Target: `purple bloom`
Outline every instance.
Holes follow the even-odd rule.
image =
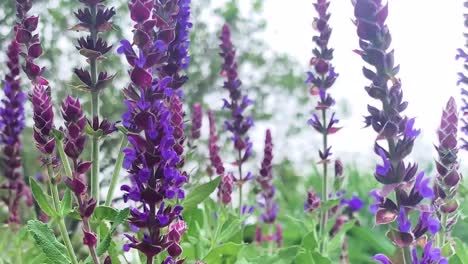
[[[126,40],[122,40],[118,52],[125,55],[128,62],[132,68],[129,72],[132,83],[124,90],[127,110],[123,115],[123,125],[129,130],[128,139],[130,145],[125,151],[124,167],[128,170],[132,186],[124,185],[120,188],[125,192],[124,199],[137,202],[139,206],[131,209],[130,224],[143,230],[144,237],[141,241],[127,234],[129,240],[124,249],[134,248],[146,255],[149,260],[165,250],[170,256],[163,261],[167,263],[182,263],[178,258],[182,252],[179,239],[174,239],[174,232],[164,228],[176,224],[181,217],[182,206],[165,201],[185,198],[183,185],[187,180],[187,174],[180,169],[184,165],[183,146],[185,138],[183,112],[180,88],[187,78],[179,76],[181,67],[177,63],[182,61],[174,49],[178,41],[184,41],[178,37],[175,29],[182,21],[174,18],[187,12],[188,5],[181,9],[175,1],[168,1],[163,5],[160,1],[134,0],[129,5],[132,20],[136,22],[134,33],[133,44]]]
[[[400,212],[398,218],[398,222],[399,230],[402,232],[408,233],[410,231],[411,227],[411,223],[409,219],[408,219],[404,208],[400,208]]]
[[[222,175],[221,181],[218,187],[218,199],[223,205],[227,205],[231,203],[232,199],[232,194],[234,186],[234,178],[231,173],[228,173],[223,176]]]
[[[272,151],[273,145],[272,140],[271,133],[269,129],[266,130],[264,153],[264,158],[262,162],[261,167],[259,174],[260,175],[255,178],[260,187],[261,191],[258,198],[258,202],[260,207],[264,210],[261,216],[262,222],[269,224],[273,224],[276,219],[278,211],[278,205],[274,199],[275,191],[275,187],[273,186],[272,163],[273,155]]]
[[[236,59],[236,52],[231,40],[231,34],[229,26],[225,24],[222,29],[220,38],[221,42],[220,46],[221,52],[220,54],[223,59],[223,64],[221,70],[221,75],[226,78],[223,86],[229,93],[229,101],[225,99],[225,108],[229,109],[231,113],[231,120],[225,120],[226,129],[232,133],[232,139],[234,144],[234,148],[238,151],[238,157],[235,163],[236,165],[241,167],[244,162],[251,156],[252,143],[247,135],[248,130],[254,125],[251,117],[244,117],[244,110],[253,103],[246,95],[242,95],[241,82],[238,77],[238,69]],[[235,179],[240,183],[239,187],[246,180],[243,175],[239,175],[239,179]]]
[[[413,264],[448,264],[448,260],[444,257],[442,255],[441,249],[433,247],[433,241],[430,241],[425,245],[422,256],[419,259],[418,254],[416,249],[412,249],[412,256]]]
[[[379,254],[375,255],[372,259],[382,264],[392,264],[392,261],[386,256],[382,254]]]
[[[421,131],[415,128],[415,119],[407,117],[403,113],[409,104],[403,100],[402,84],[397,76],[399,69],[394,60],[394,51],[388,49],[391,45],[391,34],[385,22],[388,15],[388,6],[381,1],[369,0],[357,0],[353,2],[356,20],[354,22],[357,28],[360,50],[354,51],[373,68],[363,67],[363,74],[372,83],[364,88],[370,97],[379,101],[382,105],[381,109],[368,105],[367,107],[369,114],[365,119],[366,126],[372,127],[377,134],[374,146],[374,152],[382,158],[383,164],[376,166],[375,179],[384,185],[383,189],[372,193],[377,202],[370,207],[375,214],[375,220],[377,224],[389,224],[397,219],[400,232],[393,230],[389,231],[397,234],[389,236],[394,244],[400,247],[407,247],[426,232],[428,228],[422,228],[420,223],[411,231],[410,214],[415,211],[420,213],[427,213],[422,209],[430,206],[421,204],[424,198],[434,198],[434,191],[429,187],[430,179],[424,177],[424,172],[417,174],[417,165],[406,162],[405,158],[411,153],[415,140]],[[380,255],[381,259],[376,259],[382,263],[388,263],[389,260]],[[394,192],[396,202],[389,197]]]
[[[310,189],[307,193],[307,199],[305,203],[304,204],[304,211],[309,213],[313,212],[320,207],[320,199],[317,194],[313,189]]]
[[[14,39],[8,47],[7,54],[8,61],[6,62],[9,72],[5,77],[4,98],[0,107],[0,141],[3,146],[3,176],[7,180],[0,185],[0,189],[8,190],[7,195],[0,195],[0,200],[2,200],[8,205],[9,213],[8,222],[16,223],[20,223],[20,202],[24,197],[29,207],[32,205],[30,190],[24,182],[22,172],[22,160],[21,156],[22,148],[22,144],[20,136],[25,125],[24,106],[26,98],[25,94],[21,91],[20,82],[20,68],[19,59],[20,47]]]
[[[208,143],[210,162],[211,160],[211,165],[215,170],[216,174],[223,176],[225,171],[222,160],[219,154],[220,149],[217,144],[218,136],[217,138],[216,126],[214,118],[214,114],[213,111],[209,110],[208,112],[209,124],[209,143]]]
[[[351,199],[347,200],[348,199],[343,199],[341,200],[341,204],[346,204],[351,211],[352,212],[356,212],[360,210],[364,205],[364,203],[358,196],[354,195],[353,195]]]
[[[202,125],[203,109],[201,104],[199,103],[194,103],[192,109],[192,121],[191,136],[193,140],[198,139],[200,136],[200,130]]]

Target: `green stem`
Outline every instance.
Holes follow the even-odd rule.
[[[238,161],[239,179],[239,217],[242,217],[242,212],[243,194],[243,184],[242,165],[242,155],[240,149],[238,152]]]
[[[403,252],[403,264],[410,264],[412,263],[412,259],[410,246],[402,248]]]
[[[99,142],[99,135],[94,135],[92,139],[92,158],[91,181],[91,194],[99,205]],[[99,92],[96,88],[97,80],[97,69],[96,58],[92,58],[90,61],[90,65],[91,81],[92,85],[91,90],[91,110],[92,118],[99,117]],[[90,35],[93,42],[95,44],[97,40],[97,31],[95,26],[96,22],[96,18],[97,10],[95,6],[90,7],[91,13],[92,25],[90,28]]]
[[[275,241],[271,240],[273,241],[268,241],[269,245],[268,246],[268,256],[273,256],[274,249],[274,245]],[[269,235],[273,237],[273,233],[275,232],[275,228],[273,224],[269,224]]]
[[[438,233],[437,235],[438,237],[438,247],[441,248],[445,245],[446,237],[447,236],[446,229],[448,216],[446,213],[442,213],[441,217],[441,229]]]
[[[78,261],[76,256],[74,252],[72,244],[68,235],[68,233],[63,216],[59,215],[58,218],[59,229],[63,240],[65,244],[69,257],[70,257],[73,264],[78,264]],[[53,200],[53,204],[55,208],[56,212],[59,212],[61,207],[59,198],[58,189],[56,184],[53,180],[54,175],[53,170],[51,165],[47,165],[48,175],[49,173],[49,178],[52,182],[50,183],[51,192]]]
[[[123,135],[121,140],[119,152],[114,169],[111,180],[110,184],[105,203],[106,206],[110,206],[110,205],[112,201],[114,191],[117,184],[118,178],[122,165],[124,157],[123,149],[127,146],[127,140],[125,135]]]
[[[61,160],[63,167],[65,171],[66,176],[71,178],[73,177],[73,173],[67,156],[66,155],[64,149],[63,141],[61,140],[56,140],[56,147],[59,153],[60,160]]]
[[[319,227],[321,236],[320,251],[321,255],[326,255],[327,241],[326,226],[328,218],[328,208],[323,208],[321,212],[320,223]],[[327,172],[328,166],[327,161],[323,161],[322,190],[322,198],[323,204],[326,204],[328,199],[328,185]],[[323,153],[326,153],[328,146],[328,140],[327,135],[328,137],[327,131],[323,131]],[[322,123],[324,127],[327,125],[326,112],[325,108],[322,111]]]

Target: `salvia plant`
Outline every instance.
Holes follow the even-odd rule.
[[[373,101],[367,108],[364,126],[373,128],[375,137],[370,145],[378,162],[370,173],[350,166],[353,162],[332,153],[332,139],[341,136],[340,109],[332,88],[340,88],[334,65],[338,60],[331,45],[333,20],[330,11],[339,1],[315,0],[310,7],[313,12],[313,48],[302,95],[310,95],[315,105],[308,123],[317,133],[318,142],[311,141],[299,151],[284,145],[276,135],[277,128],[261,122],[254,128],[253,115],[261,100],[254,103],[250,87],[241,83],[257,69],[245,61],[234,45],[242,36],[236,26],[237,4],[230,3],[218,31],[219,45],[213,62],[220,85],[216,87],[198,87],[190,82],[190,53],[200,40],[191,19],[191,0],[127,0],[122,8],[109,7],[106,0],[77,0],[67,22],[69,31],[78,38],[62,45],[71,45],[80,61],[73,69],[72,91],[57,85],[58,74],[47,69],[42,56],[50,49],[42,40],[47,33],[40,21],[45,16],[58,17],[53,9],[40,11],[42,1],[16,0],[8,45],[4,52],[0,122],[1,165],[0,194],[0,263],[128,263],[195,264],[274,263],[323,264],[340,263],[425,264],[468,263],[464,213],[466,194],[462,175],[463,163],[458,149],[466,150],[467,115],[466,86],[468,79],[463,72],[458,73],[462,107],[458,109],[456,98],[450,97],[436,126],[433,161],[429,168],[419,167],[412,154],[419,135],[415,118],[404,113],[407,107],[387,21],[389,3],[379,0],[352,0],[359,49],[353,51],[367,63],[362,72],[369,83],[364,89]],[[313,159],[313,174],[301,178],[286,159],[294,150]],[[114,100],[119,115],[100,114],[109,89],[121,90],[123,100]],[[197,89],[218,89],[216,103],[189,97]],[[32,151],[39,170],[31,174],[23,168]],[[456,58],[468,63],[468,51],[459,48]],[[120,28],[112,22],[123,19],[129,26]],[[110,68],[109,61],[121,60],[122,64]],[[318,150],[318,156],[310,155],[307,150]],[[114,150],[105,155],[103,148]],[[347,83],[347,89],[359,89]],[[113,165],[108,168],[99,161]]]

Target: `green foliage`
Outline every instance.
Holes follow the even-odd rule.
[[[30,177],[30,182],[31,190],[36,201],[43,212],[49,216],[53,217],[57,216],[57,214],[55,210],[51,207],[52,201],[52,197],[51,197],[45,192],[43,190],[34,178]]]
[[[51,263],[60,264],[66,263],[70,263],[70,260],[66,254],[66,249],[64,245],[57,240],[54,234],[50,228],[45,224],[39,221],[35,220],[29,220],[27,226],[29,231],[33,237],[38,247],[41,248],[46,257],[48,258]]]
[[[106,252],[109,248],[111,244],[111,239],[113,234],[116,230],[118,226],[122,225],[127,219],[130,211],[128,208],[122,210],[114,217],[112,225],[110,229],[107,233],[103,234],[103,238],[98,245],[96,251],[97,251],[97,255],[100,256]]]
[[[199,185],[192,189],[185,199],[183,200],[182,204],[184,208],[188,208],[188,209],[196,207],[201,203],[215,191],[218,186],[220,181],[220,177],[217,177],[217,178],[207,183]]]

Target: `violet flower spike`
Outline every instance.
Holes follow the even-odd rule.
[[[323,202],[326,203],[330,192],[328,174],[328,164],[331,160],[332,152],[329,143],[328,136],[338,132],[341,128],[337,126],[339,120],[335,117],[335,113],[328,114],[328,110],[336,103],[329,92],[329,90],[335,82],[338,76],[332,64],[334,50],[328,46],[332,30],[329,24],[329,20],[332,15],[327,11],[330,3],[325,0],[318,0],[313,4],[318,16],[314,17],[313,28],[318,32],[312,39],[316,47],[312,51],[313,55],[309,63],[312,68],[307,74],[306,84],[310,85],[311,95],[318,96],[318,100],[315,109],[318,113],[313,113],[312,117],[308,122],[316,131],[322,135],[323,148],[318,150],[321,164],[323,168],[322,175],[322,192]],[[328,212],[324,209],[320,214],[320,222],[319,227],[322,238],[319,251],[322,253],[326,252],[326,235],[325,226],[328,219]],[[334,186],[338,188],[341,183],[342,179],[336,178]]]
[[[377,134],[374,149],[375,153],[381,157],[383,164],[376,166],[375,179],[385,186],[382,190],[372,192],[376,202],[372,207],[375,212],[375,220],[377,224],[388,224],[398,219],[400,230],[394,231],[389,235],[393,243],[404,250],[407,262],[412,262],[408,257],[414,242],[428,231],[427,219],[431,213],[421,209],[431,207],[427,204],[421,204],[426,199],[431,199],[434,194],[428,185],[429,179],[424,177],[424,172],[417,173],[417,165],[408,163],[404,160],[411,152],[416,138],[420,134],[420,130],[414,128],[415,119],[406,116],[402,113],[407,107],[408,103],[403,100],[402,84],[397,75],[400,67],[394,63],[394,50],[388,51],[391,44],[391,34],[385,22],[388,15],[388,4],[372,0],[355,0],[354,4],[355,24],[357,28],[357,34],[360,39],[359,45],[361,49],[355,51],[366,62],[375,68],[373,69],[363,68],[363,74],[372,83],[365,88],[370,97],[380,101],[382,105],[381,109],[370,105],[367,107],[369,114],[365,119],[366,126],[371,126]],[[409,229],[411,223],[407,220],[410,214],[419,211],[420,219],[413,230]],[[394,191],[398,202],[393,201],[389,196]],[[382,257],[380,261],[387,264],[386,260]],[[380,142],[387,142],[385,147]]]
[[[468,92],[467,88],[468,82],[467,72],[468,62],[468,36],[464,35],[467,39],[466,44],[465,42],[464,48],[457,49],[457,54],[455,58],[457,60],[462,60],[464,66],[465,72],[457,72],[458,77],[457,86],[460,86],[460,89],[462,104],[460,108],[461,112],[460,116],[459,116],[461,123],[460,131],[463,133],[460,138],[461,142],[460,148],[464,150],[468,150]],[[464,15],[464,23],[465,27],[468,27],[468,16]],[[467,8],[468,6],[467,2],[465,2],[463,7]]]
[[[239,187],[239,215],[241,215],[243,185],[252,178],[250,172],[242,172],[242,165],[249,159],[252,154],[252,143],[248,135],[248,131],[253,125],[253,120],[251,116],[245,116],[245,110],[254,102],[248,98],[248,95],[242,95],[241,82],[238,76],[238,68],[236,58],[236,52],[233,44],[231,40],[231,32],[228,24],[224,24],[221,31],[220,38],[221,43],[219,46],[221,51],[220,54],[223,60],[220,73],[225,79],[223,87],[229,92],[229,99],[224,99],[224,105],[223,109],[228,109],[230,112],[230,120],[225,121],[226,129],[232,134],[231,138],[233,142],[234,148],[237,151],[235,164],[238,168],[238,177],[234,179]]]
[[[215,119],[214,112],[210,110],[208,111],[209,125],[209,143],[208,143],[210,162],[211,160],[211,165],[215,170],[216,174],[220,176],[224,176],[225,170],[222,159],[221,158],[219,154],[220,149],[217,143],[218,137],[216,129]]]
[[[203,109],[201,104],[199,103],[194,103],[192,107],[192,119],[191,117],[192,122],[191,133],[191,139],[194,140],[199,139],[200,137],[200,130],[202,125]]]
[[[129,3],[131,18],[135,23],[133,43],[123,39],[117,51],[125,56],[131,68],[129,72],[131,82],[124,91],[127,110],[123,115],[123,124],[129,131],[127,137],[130,144],[125,151],[124,166],[129,174],[131,185],[124,185],[120,187],[124,194],[124,201],[132,200],[138,204],[132,208],[129,223],[141,230],[144,239],[140,240],[134,236],[126,234],[128,241],[123,250],[136,249],[147,256],[147,263],[153,263],[154,257],[165,251],[170,255],[162,263],[183,263],[185,259],[179,259],[182,252],[180,245],[180,231],[175,233],[171,227],[180,224],[182,206],[166,201],[182,199],[186,196],[182,186],[187,180],[187,174],[181,170],[184,164],[184,115],[182,107],[181,87],[185,79],[179,76],[179,68],[175,63],[173,52],[175,29],[178,22],[176,18],[180,10],[175,1],[169,1],[165,7],[158,1],[134,0]],[[168,34],[154,34],[154,31],[159,32],[163,31]]]
[[[437,172],[434,187],[434,192],[435,196],[433,200],[433,204],[437,210],[442,229],[440,234],[438,234],[437,246],[442,247],[449,235],[450,223],[454,224],[457,220],[456,212],[459,206],[457,198],[457,193],[458,187],[462,179],[462,176],[459,170],[457,138],[458,126],[458,111],[455,99],[451,97],[443,111],[439,128],[437,134],[439,143],[436,147],[438,158],[436,161],[436,168]]]
[[[6,64],[9,71],[5,76],[4,93],[4,99],[0,108],[0,141],[3,146],[4,175],[5,181],[0,184],[0,189],[8,190],[5,195],[0,196],[0,200],[4,201],[8,208],[9,212],[8,223],[21,223],[20,201],[24,199],[29,207],[32,205],[32,199],[31,192],[23,180],[21,151],[22,153],[22,144],[20,136],[25,126],[24,104],[26,100],[26,95],[21,91],[19,54],[20,50],[19,44],[13,39],[7,50],[7,56],[8,60]]]

